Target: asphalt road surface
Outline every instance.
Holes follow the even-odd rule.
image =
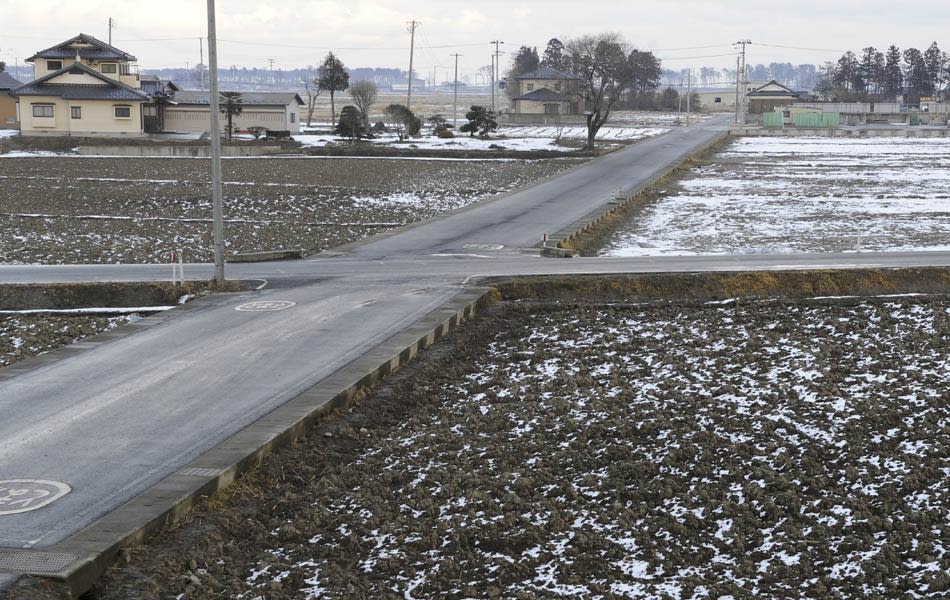
[[[66,538],[409,325],[481,277],[531,274],[783,269],[825,267],[950,265],[950,253],[767,255],[600,259],[544,259],[521,251],[536,244],[542,236],[578,220],[617,191],[648,179],[721,133],[728,123],[715,120],[689,129],[679,129],[601,158],[540,184],[353,247],[342,254],[298,261],[227,266],[229,278],[267,280],[268,287],[252,295],[214,297],[200,308],[163,321],[140,332],[92,347],[80,356],[56,362],[0,382],[0,479],[52,480],[67,483],[73,491],[40,510],[0,516],[0,548],[46,548]],[[170,278],[170,267],[163,265],[0,266],[0,283],[161,280]],[[259,300],[282,302],[285,309],[266,313],[237,310],[242,304]],[[187,265],[187,277],[208,279],[211,265]]]

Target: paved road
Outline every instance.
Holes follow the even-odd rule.
[[[650,177],[693,148],[704,145],[725,127],[716,121],[640,143],[536,186],[355,247],[342,256],[281,263],[228,266],[231,278],[266,279],[271,285],[255,297],[220,297],[138,333],[87,350],[79,358],[60,361],[0,383],[0,479],[46,479],[68,482],[74,491],[42,510],[0,517],[0,547],[49,547],[181,467],[195,457],[375,346],[430,310],[457,296],[465,283],[483,276],[556,273],[641,272],[866,266],[950,265],[950,253],[707,256],[621,259],[545,259],[520,252],[546,233],[566,226],[604,202],[612,192]],[[92,265],[88,266],[0,266],[0,282],[32,282],[165,279],[168,266]],[[280,312],[243,312],[234,309],[253,298],[295,303]],[[188,265],[189,277],[208,278],[210,265]],[[473,249],[467,244],[495,244],[499,247]]]

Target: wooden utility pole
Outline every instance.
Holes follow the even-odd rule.
[[[691,78],[692,70],[691,67],[688,71],[687,80],[687,86],[686,109],[686,124],[687,128],[690,124],[691,100]]]
[[[407,105],[407,109],[411,110],[412,83],[413,75],[414,44],[414,36],[416,28],[422,23],[413,20],[409,22],[409,31],[411,35],[410,54],[408,80]]]
[[[460,54],[457,53],[453,55],[455,60],[454,69],[454,83],[453,106],[453,125],[457,130],[458,106],[458,61]]]
[[[214,273],[214,280],[218,285],[223,284],[225,280],[224,263],[224,240],[223,217],[221,148],[219,114],[220,109],[219,102],[216,37],[215,8],[215,0],[207,0],[208,26],[209,90],[210,110],[211,165],[212,185],[213,215],[213,239],[215,268]]]
[[[746,46],[752,44],[751,40],[743,39],[735,44],[741,47],[741,75],[740,73],[741,86],[739,99],[740,103],[739,116],[739,126],[745,126],[747,108],[746,104],[748,88],[748,83],[746,61]]]
[[[494,40],[490,43],[495,45],[495,51],[493,55],[492,66],[492,111],[496,111],[496,101],[495,101],[497,82],[500,81],[500,51],[499,46],[505,43],[502,41]]]

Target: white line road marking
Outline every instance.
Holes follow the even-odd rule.
[[[272,312],[281,311],[292,307],[296,305],[296,302],[286,301],[255,301],[235,307],[235,310],[243,312]]]
[[[45,480],[23,479],[12,479],[10,480],[0,480],[0,516],[24,513],[40,509],[63,497],[71,491],[71,487],[65,483]]]

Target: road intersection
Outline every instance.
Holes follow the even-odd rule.
[[[332,253],[298,261],[228,265],[229,278],[261,281],[261,291],[204,298],[193,308],[142,327],[140,332],[98,344],[93,339],[79,355],[30,369],[0,381],[0,529],[0,549],[50,549],[173,474],[202,455],[460,295],[484,278],[544,274],[722,271],[825,268],[950,266],[949,252],[644,257],[640,258],[540,258],[536,247],[542,236],[574,223],[621,192],[625,193],[723,136],[728,124],[714,119],[696,127],[679,129],[610,154],[537,185]],[[49,283],[87,281],[167,281],[168,265],[0,265],[0,283]],[[35,510],[3,515],[3,481],[49,481],[66,485],[69,491]],[[185,265],[185,275],[193,279],[209,279],[213,265]],[[0,562],[0,589],[18,571]]]

